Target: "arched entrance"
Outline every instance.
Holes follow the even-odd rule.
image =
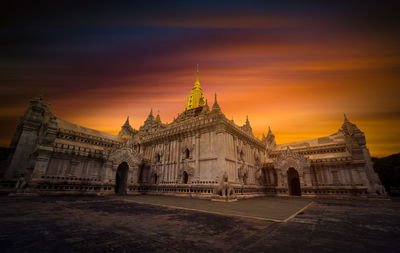
[[[288,183],[289,191],[289,195],[300,196],[301,196],[301,192],[299,176],[298,171],[293,168],[289,168],[287,172]]]
[[[116,178],[115,193],[118,194],[123,195],[127,194],[127,190],[128,174],[129,167],[127,163],[125,162],[123,162],[118,166],[116,174]]]
[[[189,159],[190,157],[190,152],[188,148],[186,148],[185,151],[185,159]]]
[[[187,172],[185,170],[183,173],[183,183],[186,184],[188,183],[188,177],[189,177]]]
[[[142,164],[139,166],[138,173],[138,181],[136,182],[141,183],[145,182],[144,181],[143,179],[144,175],[145,166],[146,165]]]
[[[159,175],[155,174],[153,176],[153,183],[156,184],[157,184],[158,176]]]

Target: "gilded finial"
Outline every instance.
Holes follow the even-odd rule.
[[[161,122],[160,116],[159,112],[160,114],[160,110],[158,110],[156,118],[156,121]]]
[[[196,70],[196,78],[195,83],[188,98],[186,102],[185,110],[189,110],[194,109],[200,107],[202,107],[206,105],[206,100],[202,92],[202,89],[200,85],[199,76],[199,66],[197,63]]]
[[[196,77],[195,86],[196,84],[200,85],[199,78],[199,64],[197,64],[196,71]]]

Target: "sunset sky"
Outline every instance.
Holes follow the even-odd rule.
[[[184,110],[186,99],[194,83],[196,64],[200,64],[200,82],[209,104],[213,103],[215,91],[218,95],[218,101],[225,115],[240,125],[244,124],[247,114],[256,136],[262,136],[270,125],[278,143],[303,140],[332,134],[340,128],[343,121],[343,113],[366,134],[367,144],[373,156],[382,156],[400,152],[400,10],[399,1],[217,1],[143,1],[141,5],[133,1],[128,4],[103,3],[99,1],[78,2],[66,1],[39,2],[35,1],[18,1],[14,5],[2,6],[0,29],[0,145],[8,147],[19,117],[25,112],[30,99],[42,94],[56,116],[84,126],[116,134],[129,114],[133,128],[139,128],[152,108],[154,112],[160,111],[162,122],[169,122]]]

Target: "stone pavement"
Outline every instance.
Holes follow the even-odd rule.
[[[196,199],[180,197],[168,196],[144,195],[138,195],[134,196],[126,196],[120,197],[116,196],[114,197],[126,201],[130,201],[138,203],[180,208],[186,210],[192,210],[224,215],[233,216],[262,219],[279,222],[285,222],[289,220],[301,211],[308,207],[312,203],[312,199],[308,198],[294,197],[262,197],[242,200],[234,202],[217,202],[204,199]]]
[[[234,217],[132,202],[111,197],[70,196],[14,197],[1,196],[0,201],[0,252],[7,252],[399,252],[400,244],[400,202],[385,200],[344,200],[318,199],[309,207],[287,222],[275,222],[257,219]]]

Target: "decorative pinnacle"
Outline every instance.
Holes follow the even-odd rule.
[[[160,110],[158,110],[157,113],[156,117],[156,121],[157,121],[161,122],[160,115]]]
[[[220,110],[220,108],[217,101],[217,94],[215,91],[214,98],[214,103],[212,107],[212,110]]]
[[[271,130],[270,126],[268,126],[268,130],[267,137],[272,136],[274,136]]]
[[[127,116],[127,118],[124,124],[125,125],[129,125],[129,116]]]
[[[345,113],[344,114],[344,120],[345,122],[349,122],[349,121]]]
[[[249,125],[250,123],[248,117],[248,115],[246,115],[246,125]]]

